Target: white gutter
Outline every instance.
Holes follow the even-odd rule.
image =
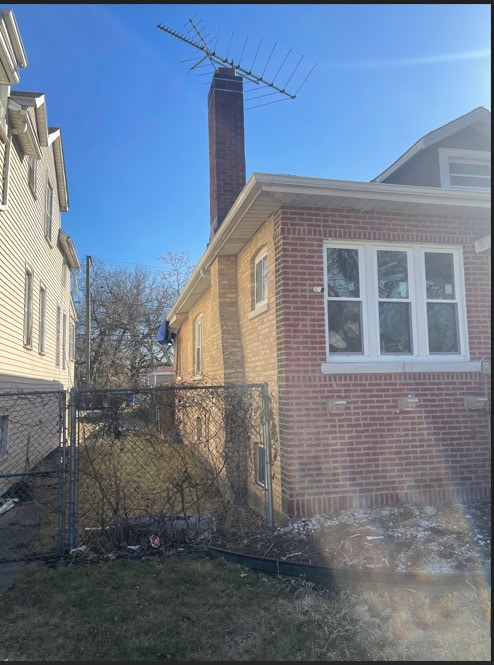
[[[199,287],[200,281],[240,224],[247,213],[252,210],[258,200],[271,200],[273,204],[273,211],[284,205],[295,206],[303,204],[288,201],[292,198],[313,196],[318,208],[338,207],[338,201],[348,207],[348,201],[358,209],[365,202],[391,202],[413,206],[427,207],[432,214],[440,214],[442,207],[468,208],[486,212],[490,211],[490,192],[479,191],[447,190],[437,188],[367,182],[334,180],[311,178],[297,176],[254,173],[250,178],[212,239],[168,316],[169,325],[176,331],[181,322],[180,311],[187,308],[186,302]]]

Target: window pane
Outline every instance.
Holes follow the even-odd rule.
[[[429,353],[459,353],[458,332],[457,308],[456,304],[427,303],[427,309],[429,344]]]
[[[267,289],[267,257],[264,257],[256,263],[255,268],[255,300],[256,304],[261,302],[266,299]]]
[[[426,280],[427,298],[434,300],[451,300],[455,299],[454,269],[453,264],[453,255],[450,253],[437,253],[425,252],[425,268]]]
[[[329,301],[328,306],[329,338],[329,349],[331,353],[362,353],[361,320],[361,305],[359,302]]]
[[[474,175],[485,176],[490,178],[491,172],[491,168],[489,164],[485,164],[462,162],[457,162],[449,161],[450,171],[451,174],[459,174]]]
[[[337,297],[356,298],[360,297],[359,282],[359,274],[358,251],[357,249],[327,248],[327,265],[328,297]]]
[[[407,257],[407,252],[403,251],[378,251],[377,256],[378,268],[379,298],[391,298],[395,299],[402,298],[408,298],[408,280]]]
[[[491,178],[478,176],[479,177],[472,176],[462,175],[464,176],[456,175],[450,175],[450,181],[451,185],[462,187],[475,187],[490,188],[491,184]]]
[[[380,339],[380,349],[382,354],[410,354],[412,350],[410,323],[410,303],[380,302],[379,307]]]

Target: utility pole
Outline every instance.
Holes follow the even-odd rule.
[[[90,385],[90,352],[91,330],[91,314],[90,281],[90,268],[92,264],[92,260],[90,256],[86,255],[86,329],[85,352],[85,359],[86,379],[85,383],[87,389]]]

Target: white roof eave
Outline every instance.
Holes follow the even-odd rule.
[[[177,330],[189,310],[209,288],[209,281],[203,277],[217,256],[237,253],[269,216],[282,206],[311,207],[322,209],[355,209],[361,211],[373,210],[406,213],[447,215],[451,214],[490,218],[490,192],[475,190],[448,190],[436,188],[366,182],[330,180],[284,175],[254,173],[245,186],[211,241],[168,316],[172,329]],[[248,229],[248,233],[242,231],[243,224]]]

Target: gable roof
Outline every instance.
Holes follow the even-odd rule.
[[[486,130],[490,137],[491,117],[491,113],[484,107],[477,107],[468,113],[463,115],[452,121],[430,132],[420,139],[390,166],[384,171],[373,179],[371,182],[381,183],[401,167],[419,152],[472,125],[476,124]]]

